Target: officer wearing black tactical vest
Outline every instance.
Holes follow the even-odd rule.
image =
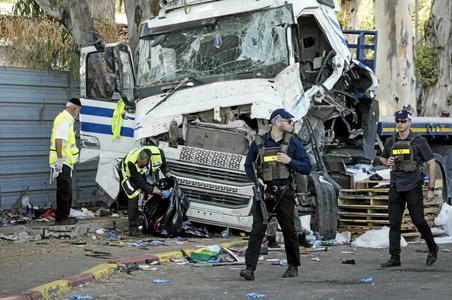
[[[407,205],[412,222],[416,226],[426,242],[429,249],[428,255],[426,259],[426,265],[432,265],[436,261],[439,248],[435,242],[429,226],[424,217],[423,193],[422,188],[424,181],[423,163],[425,162],[428,167],[429,183],[429,189],[427,192],[427,202],[431,202],[434,198],[435,183],[436,175],[436,167],[434,155],[426,139],[418,134],[411,131],[410,128],[412,122],[410,112],[406,110],[401,110],[394,113],[397,130],[397,132],[385,141],[384,149],[381,155],[380,160],[383,165],[391,166],[389,198],[388,203],[388,212],[390,225],[389,242],[389,250],[391,257],[387,262],[380,265],[385,268],[401,266],[400,257],[401,250],[400,246],[402,217],[405,209],[405,204]]]
[[[277,109],[270,115],[271,130],[263,136],[256,136],[255,140],[250,146],[245,163],[245,171],[249,178],[255,181],[256,179],[253,167],[253,162],[257,162],[259,176],[258,180],[265,190],[266,198],[265,202],[268,212],[275,211],[277,219],[283,231],[288,267],[282,278],[294,278],[298,276],[298,268],[300,264],[299,247],[294,221],[295,190],[293,185],[292,172],[297,172],[308,175],[311,171],[311,162],[301,142],[289,134],[293,128],[293,120],[294,116],[284,109]],[[260,206],[255,204],[253,214],[253,221],[252,230],[245,257],[246,261],[246,268],[240,271],[240,276],[248,280],[254,280],[254,274],[257,264],[261,246],[267,226],[264,222]]]
[[[168,190],[159,190],[156,185],[158,184],[158,172],[160,169],[166,177],[173,177],[167,165],[164,153],[157,146],[143,146],[145,147],[136,148],[130,151],[124,158],[119,165],[121,184],[122,189],[129,199],[128,204],[129,236],[142,236],[142,234],[138,229],[139,216],[138,201],[139,195],[142,191],[146,194],[157,194],[165,198],[169,198],[172,193]],[[147,175],[152,175],[152,183],[147,181]]]

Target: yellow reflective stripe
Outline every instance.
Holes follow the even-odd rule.
[[[410,154],[410,149],[393,149],[393,154]]]
[[[277,156],[275,155],[271,156],[265,156],[264,158],[264,162],[277,161]]]

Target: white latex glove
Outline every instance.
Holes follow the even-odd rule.
[[[58,158],[54,166],[54,171],[58,173],[61,173],[63,169],[63,160],[62,158]]]

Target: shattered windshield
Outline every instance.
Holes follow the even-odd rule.
[[[250,71],[280,63],[288,64],[288,55],[285,25],[293,23],[291,7],[285,6],[277,8],[218,18],[209,25],[204,25],[193,28],[142,37],[138,48],[137,63],[137,85],[143,87],[157,85],[180,80],[187,77],[202,78],[210,76],[230,74],[239,72]]]

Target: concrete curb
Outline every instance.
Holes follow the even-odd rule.
[[[108,263],[101,264],[95,267],[81,273],[81,274],[72,276],[33,288],[22,293],[4,298],[0,298],[0,300],[36,300],[49,298],[51,296],[69,290],[82,284],[102,278],[102,277],[113,273],[121,266],[127,266],[135,263],[140,264],[145,264],[150,261],[158,261],[160,262],[167,261],[173,258],[183,257],[181,251],[171,251],[152,255],[148,255],[112,260]],[[234,242],[223,243],[219,245],[227,248],[242,247],[247,245],[248,241],[236,241]],[[191,249],[183,249],[189,255],[197,248],[193,248]]]

